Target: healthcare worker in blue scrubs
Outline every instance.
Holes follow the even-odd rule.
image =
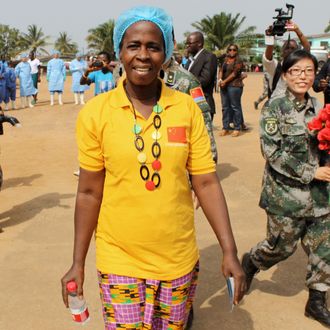
[[[83,54],[81,53],[77,53],[75,59],[71,62],[69,67],[72,74],[72,90],[74,94],[75,105],[79,105],[79,100],[81,105],[85,104],[84,99],[84,92],[89,89],[89,85],[81,85],[80,82],[81,78],[88,66],[87,62],[83,59]]]
[[[5,99],[6,84],[5,75],[6,70],[5,67],[4,63],[1,60],[0,63],[0,110],[1,108],[1,104]]]
[[[47,69],[47,73],[48,89],[50,93],[50,105],[53,106],[54,104],[54,94],[58,92],[58,101],[59,105],[63,105],[62,97],[64,86],[64,82],[66,78],[66,69],[63,60],[59,58],[60,52],[56,50],[52,51],[53,59],[48,62]]]
[[[15,74],[18,79],[19,79],[20,87],[20,91],[21,107],[26,109],[27,105],[31,108],[34,108],[32,103],[33,97],[31,97],[39,91],[34,87],[33,82],[31,75],[31,68],[29,63],[28,62],[29,57],[27,53],[25,53],[20,55],[20,62],[15,68]]]

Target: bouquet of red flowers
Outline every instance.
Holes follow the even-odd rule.
[[[330,104],[326,104],[324,108],[320,110],[320,111],[316,117],[311,120],[308,124],[308,127],[310,131],[317,131],[317,138],[319,142],[318,146],[320,150],[324,150],[328,152],[329,155],[330,153]]]

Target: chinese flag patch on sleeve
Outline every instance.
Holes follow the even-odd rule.
[[[169,127],[167,128],[168,142],[177,143],[187,143],[186,134],[186,128],[184,127]]]
[[[204,102],[205,101],[205,97],[203,91],[201,87],[197,87],[195,88],[190,90],[190,94],[196,103]]]

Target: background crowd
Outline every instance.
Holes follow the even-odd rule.
[[[0,42],[2,46],[0,66],[0,105],[4,110],[35,106],[37,99],[37,85],[41,80],[41,73],[46,74],[50,96],[50,104],[54,105],[54,96],[58,94],[58,104],[63,105],[62,95],[64,82],[67,73],[72,74],[73,80],[72,88],[74,104],[85,104],[84,94],[90,84],[95,83],[95,95],[113,88],[116,84],[116,80],[122,72],[121,65],[116,65],[111,34],[104,39],[102,45],[97,42],[106,32],[113,33],[114,19],[89,30],[90,34],[86,38],[89,47],[100,49],[99,55],[87,55],[77,51],[77,45],[71,41],[66,33],[61,33],[55,44],[55,50],[51,52],[51,61],[48,57],[43,65],[35,55],[38,48],[38,53],[43,52],[49,36],[45,36],[41,29],[34,25],[28,26],[28,32],[16,35],[16,43],[12,42],[10,50],[0,38]],[[183,67],[194,74],[201,83],[204,95],[210,108],[211,119],[213,119],[215,108],[213,97],[213,90],[221,92],[222,120],[222,130],[219,136],[230,135],[235,138],[248,128],[244,122],[244,108],[241,103],[241,98],[244,88],[244,80],[247,76],[245,72],[254,71],[265,71],[264,87],[259,100],[255,100],[254,107],[258,108],[259,103],[269,98],[277,83],[281,86],[280,71],[277,67],[278,59],[285,57],[285,53],[280,53],[278,45],[266,45],[266,51],[262,58],[255,57],[247,61],[246,56],[247,49],[253,45],[247,41],[253,39],[255,27],[251,27],[239,33],[238,44],[225,42],[224,39],[234,40],[245,17],[239,19],[239,15],[234,18],[227,14],[222,13],[193,24],[199,31],[188,36],[186,42],[176,44],[176,60]],[[297,39],[306,50],[310,47],[306,37],[292,21],[287,31],[292,31],[290,44],[281,49],[289,49]],[[233,25],[230,36],[216,38],[215,31],[209,30],[208,20],[214,23]],[[318,86],[314,85],[314,91],[329,93],[327,62],[322,71],[323,77],[321,82]],[[16,53],[29,43],[33,50],[30,54],[20,52],[19,62],[29,62],[31,69],[29,74],[27,65],[19,64],[20,70],[13,70],[18,63]],[[20,80],[20,105],[16,104],[16,91],[13,87],[15,76]],[[203,59],[207,54],[214,55],[210,57],[212,63],[202,70],[201,64]],[[1,26],[2,31],[14,36],[9,26]],[[198,58],[200,50],[204,50],[196,64],[192,62],[193,58]],[[76,51],[75,55],[68,60],[67,54]],[[29,81],[31,74],[34,89]],[[218,49],[211,53],[208,49]],[[202,40],[196,42],[196,37]],[[100,56],[100,61],[95,60]],[[99,66],[102,61],[103,67]]]

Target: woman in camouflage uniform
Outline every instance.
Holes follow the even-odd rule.
[[[306,284],[309,289],[309,297],[305,311],[306,316],[311,317],[325,325],[330,326],[330,314],[326,305],[326,294],[330,285],[330,219],[329,196],[330,167],[322,165],[321,152],[318,148],[317,136],[308,130],[307,123],[316,115],[319,108],[315,98],[309,96],[307,92],[313,84],[317,67],[317,61],[310,53],[304,50],[297,50],[291,54],[284,60],[282,68],[282,75],[288,86],[285,94],[272,98],[267,106],[262,110],[260,123],[261,145],[262,152],[266,162],[260,201],[260,206],[267,212],[267,238],[259,243],[243,256],[242,265],[247,277],[247,287],[249,288],[254,275],[261,269],[266,270],[294,253],[300,239],[308,257]]]

